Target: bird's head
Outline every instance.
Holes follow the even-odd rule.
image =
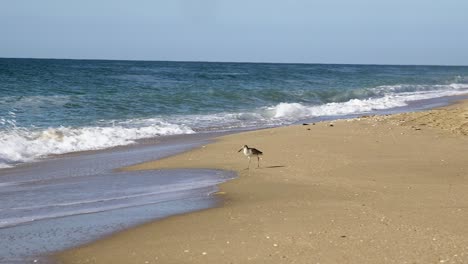
[[[247,144],[246,146],[245,144],[238,152],[242,151],[243,149],[248,148]]]

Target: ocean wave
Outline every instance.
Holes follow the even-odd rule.
[[[457,90],[468,89],[468,84],[460,83],[451,83],[444,85],[439,84],[437,85],[416,85],[412,84],[412,85],[408,84],[386,85],[376,87],[369,89],[379,95],[386,95],[389,93],[407,93],[416,92],[431,91],[440,92],[444,91]]]
[[[268,109],[273,112],[274,118],[283,119],[287,119],[293,121],[308,118],[328,116],[337,116],[354,114],[372,112],[370,111],[377,110],[388,109],[397,107],[406,106],[405,102],[398,100],[392,100],[395,98],[387,97],[374,99],[354,99],[341,103],[329,103],[317,106],[309,106],[298,103],[281,103]]]
[[[319,105],[306,105],[298,103],[281,103],[266,109],[270,114],[274,118],[293,121],[298,121],[301,119],[328,116],[337,116],[368,113],[378,110],[382,110],[400,107],[407,106],[409,102],[428,99],[466,94],[468,91],[468,84],[449,84],[449,85],[415,86],[396,85],[392,86],[381,86],[373,89],[383,92],[381,97],[361,99],[353,99],[343,102],[335,102]],[[439,88],[437,91],[433,88]]]
[[[70,101],[71,96],[67,95],[53,95],[49,96],[41,95],[31,95],[27,96],[0,96],[0,104],[8,106],[12,108],[38,108],[42,106],[60,106],[64,105]]]
[[[192,129],[183,125],[178,125],[162,121],[150,125],[138,127],[125,127],[120,125],[104,127],[83,127],[79,128],[65,127],[50,128],[40,130],[14,127],[0,132],[0,167],[8,167],[14,164],[34,161],[47,155],[108,148],[121,145],[128,145],[133,143],[138,139],[146,138],[164,135],[185,134],[195,133]]]
[[[445,85],[408,85],[404,84],[380,86],[353,93],[344,94],[350,91],[343,91],[344,98],[327,103],[284,102],[269,106],[238,110],[238,112],[221,112],[209,114],[191,114],[187,115],[175,114],[162,115],[154,118],[131,119],[120,121],[101,120],[97,126],[79,127],[59,127],[43,129],[37,128],[26,128],[17,126],[14,111],[0,118],[0,126],[7,127],[0,130],[0,168],[10,167],[18,163],[31,162],[48,155],[90,150],[104,149],[116,146],[132,144],[138,139],[167,135],[182,134],[210,131],[223,131],[237,129],[286,125],[306,119],[331,116],[341,116],[371,113],[375,111],[407,106],[409,102],[427,99],[465,94],[468,92],[468,83],[453,83]]]

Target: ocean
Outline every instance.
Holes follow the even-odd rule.
[[[17,59],[0,59],[0,167],[9,167],[38,160],[53,154],[110,148],[116,146],[133,144],[139,139],[170,135],[257,128],[291,124],[312,118],[337,117],[358,114],[371,114],[378,111],[407,106],[412,101],[462,94],[468,92],[468,67],[426,66],[335,65],[317,64],[282,64],[130,61]]]
[[[234,173],[214,170],[165,170],[134,172],[120,172],[119,168],[176,154],[209,143],[214,136],[237,131],[356,116],[418,110],[446,103],[446,98],[468,93],[468,67],[429,66],[291,64],[127,61],[19,59],[0,59],[0,263],[49,263],[48,254],[85,243],[139,224],[168,216],[216,206],[219,202],[211,194],[217,190],[216,185],[234,177]]]

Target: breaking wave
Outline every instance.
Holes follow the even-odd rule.
[[[409,102],[428,99],[450,96],[462,95],[468,93],[468,84],[451,84],[449,85],[406,85],[382,86],[371,89],[375,94],[381,95],[381,97],[368,98],[362,99],[353,99],[343,102],[333,102],[320,105],[306,105],[298,103],[281,103],[267,109],[274,118],[295,121],[302,119],[308,118],[328,116],[337,116],[368,113],[373,111],[389,109],[407,106]]]
[[[25,162],[30,162],[52,154],[60,154],[81,151],[102,149],[122,145],[128,145],[133,143],[138,139],[153,137],[164,135],[185,134],[193,133],[193,130],[183,125],[177,125],[165,122],[159,122],[156,124],[139,127],[125,127],[120,125],[105,127],[83,127],[79,128],[65,127],[51,128],[39,130],[35,129],[19,128],[14,126],[8,130],[0,131],[0,168],[10,167],[15,164]]]

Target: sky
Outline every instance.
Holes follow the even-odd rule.
[[[0,57],[98,59],[196,61],[265,62],[300,63],[394,64],[445,65],[468,65],[468,1],[463,0],[252,0],[42,0],[0,0]]]

